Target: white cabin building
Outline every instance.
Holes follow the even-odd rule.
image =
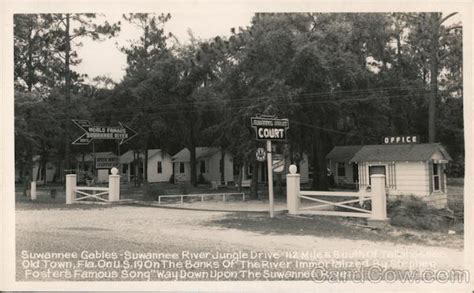
[[[386,187],[389,198],[412,195],[422,198],[432,206],[440,208],[446,207],[447,203],[447,196],[446,173],[447,163],[452,159],[442,145],[438,143],[427,143],[425,144],[393,144],[371,145],[361,146],[359,150],[347,161],[347,165],[357,166],[357,168],[348,168],[357,173],[357,180],[359,188],[370,188],[371,183],[370,175],[377,174],[384,174],[386,177]],[[331,164],[331,170],[338,171]]]
[[[210,147],[196,147],[196,171],[198,182],[200,177],[206,181],[211,182],[218,182],[226,185],[230,182],[234,182],[233,159],[232,155],[226,152],[224,154],[224,160],[222,160],[222,153],[220,148]],[[175,182],[189,182],[191,179],[191,174],[190,153],[189,149],[185,148],[172,157],[174,177]]]

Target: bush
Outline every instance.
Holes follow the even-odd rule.
[[[145,198],[145,199],[154,200],[158,200],[158,196],[163,195],[167,195],[166,190],[157,185],[148,184],[144,184],[143,186],[143,190]]]
[[[401,227],[435,231],[444,230],[449,226],[449,219],[447,216],[448,211],[430,208],[422,199],[412,196],[402,200],[389,201],[387,205],[387,210],[391,225]]]
[[[180,194],[183,194],[184,195],[189,193],[187,184],[185,183],[180,183],[179,186],[179,190]]]

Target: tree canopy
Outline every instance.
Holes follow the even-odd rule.
[[[288,142],[277,147],[292,162],[298,164],[304,152],[309,155],[314,187],[327,189],[325,156],[334,145],[365,144],[379,144],[383,135],[419,134],[424,142],[442,142],[455,159],[452,170],[461,175],[464,159],[462,61],[462,26],[458,22],[446,26],[446,20],[453,16],[436,13],[256,13],[248,27],[233,28],[231,35],[204,40],[193,38],[185,45],[173,41],[173,34],[166,29],[171,14],[124,14],[123,20],[138,27],[142,35],[120,49],[127,57],[127,69],[123,80],[116,84],[106,77],[96,77],[93,84],[85,84],[73,67],[81,60],[70,43],[86,36],[96,40],[117,35],[120,24],[96,24],[93,14],[55,15],[15,15],[15,74],[16,96],[15,138],[17,143],[17,161],[25,165],[34,154],[47,153],[61,161],[68,155],[62,149],[70,143],[57,135],[71,136],[71,130],[63,126],[69,124],[71,105],[78,106],[73,118],[90,119],[99,124],[127,123],[139,132],[139,136],[123,148],[145,151],[151,148],[162,148],[173,154],[185,146],[191,150],[191,164],[196,165],[195,146],[217,146],[233,154],[235,165],[254,164],[254,149],[259,145],[250,126],[250,118],[258,114],[276,115],[291,120]],[[116,149],[112,143],[104,142],[96,147],[105,150]],[[76,27],[64,28],[67,18],[78,23]],[[191,177],[195,184],[197,179],[194,171]],[[84,151],[73,147],[72,153]]]

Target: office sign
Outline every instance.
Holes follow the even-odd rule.
[[[286,141],[286,132],[289,128],[289,119],[278,119],[273,117],[265,116],[251,117],[251,126],[255,129],[256,133],[256,139],[259,140],[282,141]]]
[[[126,125],[119,122],[119,126],[92,126],[88,120],[72,120],[76,125],[85,132],[72,143],[74,145],[87,145],[93,140],[120,140],[120,145],[126,142],[138,134],[135,131]]]
[[[404,135],[402,136],[387,136],[383,137],[383,143],[386,144],[415,144],[420,143],[420,137],[417,135]]]

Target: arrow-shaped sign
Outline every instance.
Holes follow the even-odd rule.
[[[120,143],[121,144],[122,144],[130,140],[138,134],[138,133],[131,128],[124,124],[120,122],[119,121],[119,125],[126,130],[127,136],[127,138],[123,138]]]
[[[97,139],[120,140],[120,145],[137,135],[137,132],[132,129],[124,124],[119,122],[119,126],[92,126],[88,120],[72,120],[76,125],[85,132],[72,143],[74,145],[85,145],[89,144],[92,140]]]

